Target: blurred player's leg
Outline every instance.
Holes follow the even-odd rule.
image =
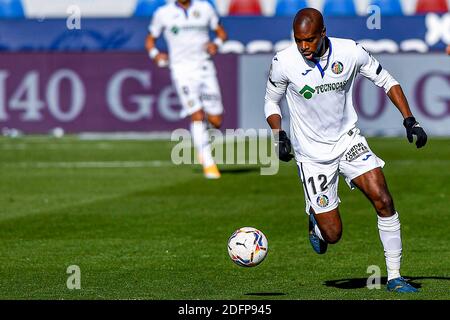
[[[221,114],[219,115],[208,115],[207,117],[208,121],[214,128],[219,129],[221,127],[223,119],[222,115]]]
[[[205,122],[205,115],[200,97],[201,93],[200,89],[201,83],[198,76],[196,77],[192,76],[186,77],[178,75],[178,77],[173,77],[173,81],[177,90],[178,95],[183,108],[182,112],[182,116],[190,116],[191,120],[191,124],[190,129],[194,146],[196,150],[199,161],[202,164],[205,177],[209,179],[215,179],[220,178],[220,174],[214,161],[209,140],[209,136],[206,123]]]
[[[223,106],[221,100],[220,90],[217,79],[215,67],[211,61],[206,61],[203,65],[199,77],[200,81],[199,92],[200,99],[204,116],[206,113],[206,119],[208,123],[218,130],[222,124]],[[216,179],[221,177],[220,173],[211,155],[211,148],[209,144],[207,145],[204,144],[203,151],[201,154],[205,178]],[[209,141],[209,137],[205,123],[205,134],[202,142]]]
[[[221,127],[223,118],[223,113],[224,111],[220,89],[216,74],[216,70],[213,64],[209,61],[203,65],[201,77],[202,83],[200,88],[201,92],[201,99],[203,107],[207,115],[207,119],[210,124],[217,129]]]
[[[195,147],[201,164],[202,164],[205,177],[209,179],[215,179],[220,178],[220,172],[219,172],[212,156],[211,147],[209,141],[209,136],[206,124],[203,119],[204,118],[203,111],[198,111],[191,115],[191,131],[193,142]]]

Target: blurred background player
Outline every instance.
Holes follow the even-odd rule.
[[[391,76],[371,54],[353,40],[327,37],[322,14],[315,9],[308,8],[298,11],[293,24],[295,43],[286,49],[277,53],[273,59],[266,90],[265,114],[270,127],[274,130],[279,158],[284,161],[291,161],[291,143],[285,132],[281,130],[281,113],[279,105],[282,97],[286,94],[289,109],[294,152],[307,201],[306,211],[309,215],[309,223],[310,241],[315,251],[320,254],[325,253],[328,244],[334,244],[340,240],[342,233],[342,224],[339,211],[338,184],[339,173],[343,175],[350,187],[357,186],[372,203],[377,213],[379,234],[384,248],[388,275],[387,290],[398,292],[417,292],[400,274],[400,262],[402,254],[402,247],[399,217],[388,189],[383,172],[384,161],[375,155],[356,126],[357,117],[352,100],[352,92],[356,74],[360,73],[378,86],[383,88],[390,99],[403,116],[409,142],[413,142],[413,135],[417,135],[416,148],[424,147],[428,137],[413,116],[399,83]]]
[[[211,57],[215,55],[226,39],[227,35],[214,9],[207,1],[191,0],[178,0],[160,7],[155,13],[149,27],[149,33],[146,40],[146,47],[152,60],[160,67],[170,65],[172,79],[182,105],[182,117],[190,116],[191,120],[190,130],[199,161],[202,165],[205,177],[209,179],[215,179],[220,178],[220,173],[212,156],[206,121],[216,128],[220,127],[222,123],[223,105],[215,67]],[[161,52],[156,48],[155,41],[163,32],[168,45],[169,55]],[[217,36],[214,41],[210,41],[209,30],[213,30]]]

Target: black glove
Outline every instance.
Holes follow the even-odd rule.
[[[285,131],[282,130],[275,134],[275,149],[277,153],[279,159],[286,162],[290,161],[294,156],[291,153],[291,142],[287,135]]]
[[[421,148],[422,147],[426,144],[427,140],[427,135],[423,129],[414,117],[409,117],[404,119],[403,124],[406,128],[407,138],[410,143],[414,142],[413,141],[413,135],[417,136],[416,144],[417,148]]]

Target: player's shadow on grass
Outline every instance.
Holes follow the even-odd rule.
[[[359,289],[367,287],[367,282],[368,278],[354,278],[352,279],[347,279],[331,280],[325,281],[325,285],[329,287],[334,287],[340,289]],[[405,280],[406,278],[412,286],[418,289],[422,287],[421,283],[414,282],[423,279],[450,280],[450,277],[414,277],[404,276]],[[388,282],[386,277],[381,277],[381,284],[384,285]]]
[[[285,293],[275,292],[263,292],[259,293],[247,293],[244,295],[249,296],[283,296],[287,295]]]
[[[250,166],[246,167],[225,167],[220,169],[221,173],[226,175],[227,174],[237,174],[248,173],[253,172],[260,171],[260,167],[253,167]]]
[[[231,175],[238,174],[242,174],[260,171],[261,168],[256,166],[230,166],[220,167],[219,165],[219,169],[222,175],[226,175],[230,174]],[[197,172],[202,172],[202,168],[195,168],[194,171]]]

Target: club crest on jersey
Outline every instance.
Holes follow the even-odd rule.
[[[316,201],[318,206],[322,208],[327,207],[329,203],[329,198],[325,195],[320,195],[318,196]]]
[[[332,66],[331,70],[332,68],[333,73],[337,74],[341,74],[343,71],[343,64],[341,62],[337,61],[335,61],[332,65]]]
[[[198,11],[194,11],[193,14],[194,17],[196,18],[200,18],[200,12]]]

